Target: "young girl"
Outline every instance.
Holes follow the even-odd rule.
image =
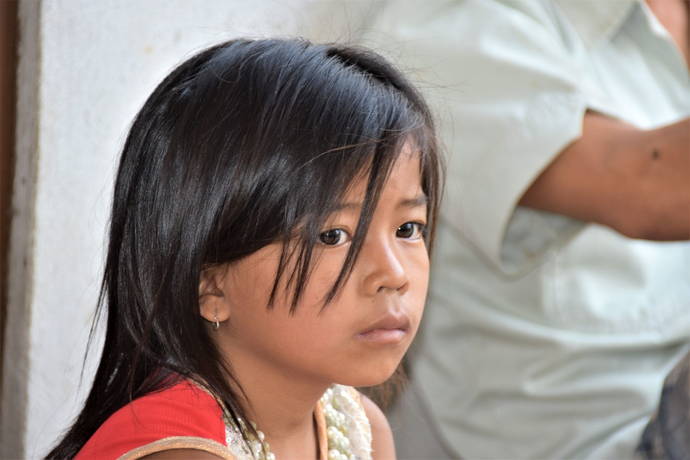
[[[427,290],[428,254],[439,197],[440,168],[430,115],[424,102],[406,80],[379,56],[365,50],[335,45],[316,45],[300,40],[233,40],[203,51],[176,68],[153,92],[135,119],[123,150],[115,187],[108,250],[100,306],[107,305],[107,332],[99,368],[82,412],[49,458],[123,459],[359,459],[395,457],[390,429],[379,408],[351,387],[381,384],[394,372],[417,330]]]

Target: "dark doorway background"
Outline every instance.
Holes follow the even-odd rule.
[[[7,305],[7,279],[10,223],[12,214],[11,207],[12,184],[13,180],[16,100],[17,39],[18,35],[18,9],[16,0],[0,0],[0,383],[2,379],[2,372],[4,357],[5,328]]]

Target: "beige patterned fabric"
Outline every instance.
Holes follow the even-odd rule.
[[[120,460],[135,460],[159,452],[177,449],[192,449],[210,453],[215,455],[225,460],[238,460],[227,447],[208,439],[188,436],[175,436],[162,439],[145,445],[130,451],[117,459]]]

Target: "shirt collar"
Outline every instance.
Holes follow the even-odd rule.
[[[575,29],[588,47],[595,45],[599,41],[608,39],[614,36],[624,23],[634,6],[644,0],[554,0],[558,7]]]

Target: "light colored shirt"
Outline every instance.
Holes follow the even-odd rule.
[[[439,116],[442,138],[448,153],[447,187],[435,252],[429,300],[421,332],[412,357],[414,387],[452,454],[471,458],[632,458],[642,431],[657,404],[664,377],[685,352],[690,336],[690,243],[666,243],[632,240],[605,227],[517,206],[520,196],[562,149],[581,135],[582,117],[588,108],[648,130],[690,116],[690,80],[683,56],[645,4],[637,0],[442,0],[438,1],[393,1],[383,10],[366,42],[397,59],[430,99]]]

